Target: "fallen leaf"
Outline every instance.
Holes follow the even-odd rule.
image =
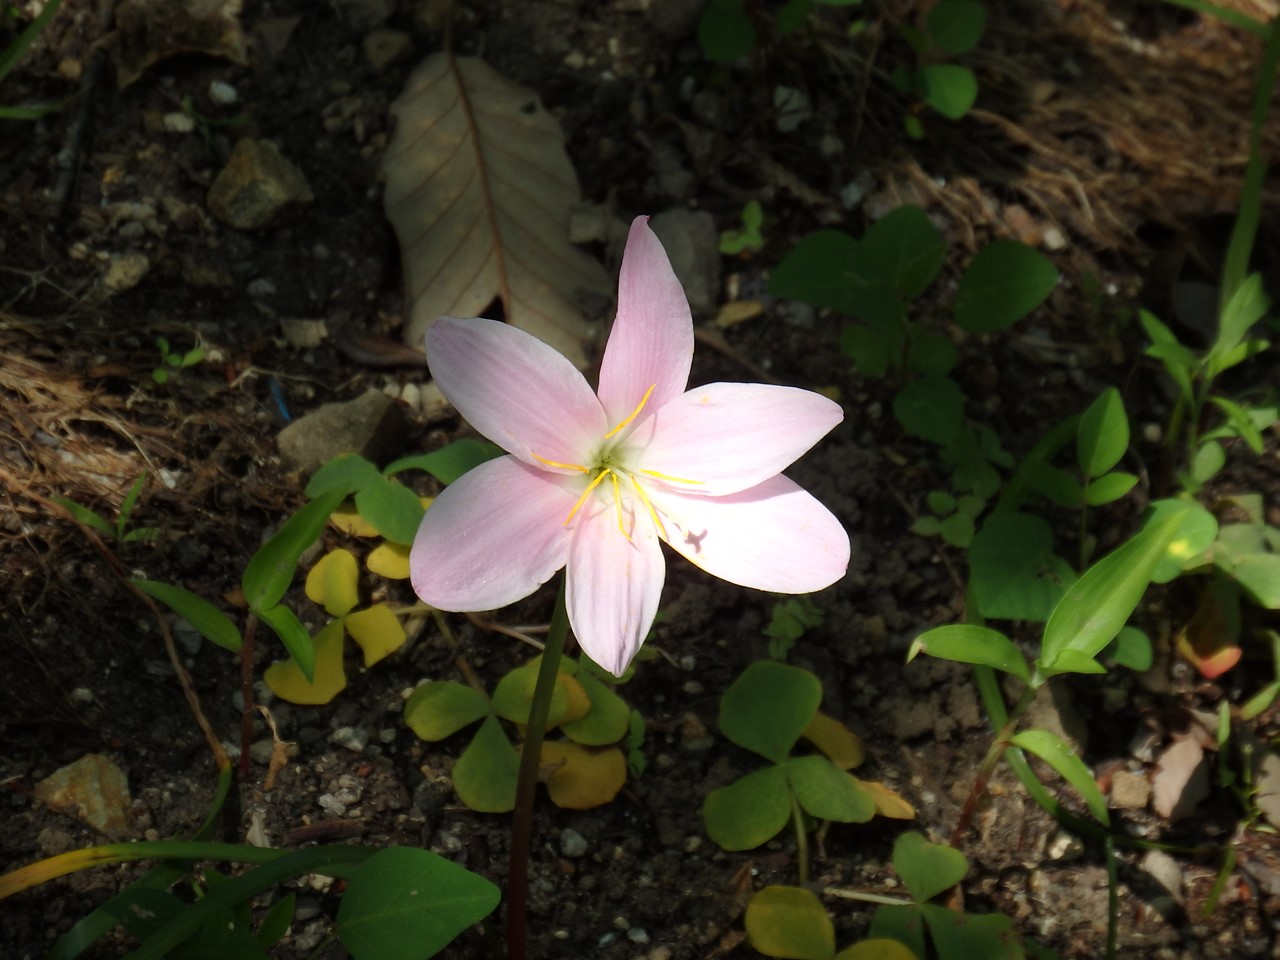
[[[612,801],[626,781],[626,762],[622,753],[616,746],[600,750],[584,747],[571,742],[544,742],[540,756],[540,766],[555,766],[546,781],[552,802],[561,808],[583,810],[603,805]]]
[[[353,609],[358,601],[358,567],[354,556],[346,549],[337,549],[327,554],[318,561],[308,573],[305,584],[305,592],[308,598],[324,607],[325,611],[332,617],[343,617]]]
[[[860,765],[864,758],[864,749],[861,739],[842,723],[820,711],[817,711],[802,735],[821,751],[834,765],[843,770],[849,770]]]
[[[346,500],[330,517],[330,522],[339,530],[350,535],[362,537],[374,537],[379,536],[378,530],[361,516],[355,505],[353,500]]]
[[[406,638],[406,633],[400,620],[384,602],[350,614],[346,617],[345,625],[352,638],[363,650],[365,667],[370,667],[402,646]]]
[[[577,305],[580,292],[611,298],[613,285],[599,263],[567,241],[570,209],[581,200],[579,182],[564,147],[563,132],[532,91],[510,82],[482,60],[442,54],[430,56],[413,74],[392,108],[397,128],[383,160],[385,209],[399,239],[411,315],[405,325],[405,341],[416,346],[436,316],[479,316],[496,296],[502,300],[506,320],[550,344],[582,366],[587,362],[584,346],[595,334]]]
[[[366,561],[367,568],[372,572],[389,579],[403,580],[409,577],[409,560],[410,546],[385,542],[371,551]]]
[[[877,813],[881,816],[896,819],[914,819],[916,814],[913,806],[899,794],[879,782],[857,780],[862,790],[870,796],[876,807]]]

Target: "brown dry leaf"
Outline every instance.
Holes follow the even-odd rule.
[[[585,345],[595,333],[576,304],[581,293],[612,297],[612,283],[599,263],[566,240],[571,207],[580,201],[580,186],[564,147],[560,126],[530,90],[511,83],[482,60],[437,53],[419,66],[392,107],[397,129],[382,163],[386,181],[384,205],[400,242],[411,316],[405,326],[406,341],[416,346],[437,316],[477,316],[496,296],[502,299],[507,320],[552,345],[582,367],[586,363]]]

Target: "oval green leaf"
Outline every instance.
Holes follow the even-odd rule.
[[[916,87],[921,98],[932,108],[949,119],[958,120],[968,113],[976,101],[978,90],[977,77],[966,67],[944,63],[940,64],[926,64],[919,69],[916,75]]]
[[[313,499],[324,494],[336,491],[343,491],[344,495],[348,495],[381,478],[375,464],[355,453],[341,455],[323,465],[313,474],[304,491],[306,496]]]
[[[469,438],[465,438],[453,442],[438,450],[425,454],[414,455],[398,459],[387,466],[382,473],[388,477],[407,469],[420,469],[428,473],[443,484],[450,484],[475,467],[504,454],[502,449],[492,443]]]
[[[784,827],[791,815],[790,797],[786,772],[782,766],[773,765],[746,775],[729,786],[712,791],[705,800],[703,810],[704,820],[708,836],[726,851],[737,851],[755,848],[773,838]]]
[[[630,722],[630,710],[626,703],[611,689],[584,670],[580,670],[575,678],[582,687],[591,703],[589,712],[581,718],[561,725],[562,732],[577,743],[589,746],[599,746],[616,743],[627,734]]]
[[[904,429],[911,434],[940,445],[947,445],[960,430],[963,422],[964,396],[958,385],[948,376],[935,376],[913,380],[900,390],[893,400],[894,415]]]
[[[1030,682],[1030,670],[1021,653],[1009,638],[1000,632],[986,627],[966,625],[948,625],[932,629],[919,636],[912,644],[907,657],[908,662],[922,652],[935,657],[966,663],[986,666],[1012,674],[1025,682]]]
[[[899,837],[895,843],[892,858],[894,867],[916,901],[922,904],[960,882],[968,871],[968,864],[963,854],[948,846],[931,843],[919,832],[907,832]]]
[[[931,40],[948,55],[957,56],[969,52],[977,45],[985,30],[986,14],[984,5],[976,0],[945,0],[931,10],[926,20],[926,30]]]
[[[466,726],[490,714],[489,699],[482,693],[469,686],[448,680],[427,682],[416,688],[404,706],[404,722],[421,738],[428,741],[436,741],[444,739]]]
[[[355,504],[361,517],[377,529],[384,538],[394,543],[405,545],[412,544],[425,511],[416,494],[399,482],[381,477],[357,492],[355,496]]]
[[[737,745],[753,751],[777,763],[783,762],[814,716],[822,699],[821,683],[810,671],[771,661],[759,661],[750,665],[722,696],[719,715],[719,725],[726,736]]]
[[[315,646],[308,630],[301,623],[291,609],[278,603],[269,609],[258,611],[257,615],[279,638],[308,683],[314,682],[315,670]],[[343,632],[339,621],[333,621],[339,624],[339,634]]]
[[[1100,477],[1116,465],[1127,450],[1129,442],[1129,425],[1123,402],[1118,389],[1111,387],[1104,391],[1082,415],[1078,425],[1077,442],[1078,463],[1086,477]]]
[[[454,787],[463,803],[474,811],[489,813],[505,813],[514,809],[520,756],[507,739],[497,718],[489,715],[483,722],[476,735],[455,764],[452,772]]]
[[[259,613],[278,604],[290,585],[301,554],[317,540],[332,513],[341,503],[345,495],[342,490],[332,490],[306,504],[286,522],[253,556],[246,567],[242,579],[242,587],[246,602],[252,611]]]
[[[798,300],[851,315],[856,312],[854,303],[849,296],[851,266],[858,244],[855,239],[842,231],[824,229],[804,237],[771,272],[768,285],[769,293],[776,297]]]
[[[410,847],[391,847],[373,854],[353,873],[339,906],[335,927],[342,944],[356,960],[424,960],[435,955],[467,928],[492,913],[499,901],[499,889],[487,879],[429,851]]]
[[[1047,298],[1058,282],[1058,270],[1051,261],[1027,245],[1014,240],[997,240],[987,245],[973,258],[960,279],[954,309],[958,326],[975,333],[991,333],[1005,329],[1026,316]]]
[[[858,780],[836,766],[824,756],[806,756],[789,759],[785,765],[788,780],[799,804],[806,812],[817,819],[848,823],[861,823],[870,820],[876,812],[875,802],[869,794],[862,789]]]
[[[1090,506],[1100,506],[1121,499],[1137,484],[1138,477],[1130,473],[1117,471],[1099,477],[1088,484],[1084,491],[1084,500]]]

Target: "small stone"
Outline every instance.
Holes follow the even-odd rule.
[[[271,222],[282,208],[292,202],[310,203],[314,198],[305,178],[299,169],[281,155],[278,149],[269,142],[245,138],[237,143],[226,165],[216,178],[208,193],[208,204],[214,216],[233,227],[246,230],[260,228]]]
[[[234,86],[220,80],[212,80],[209,87],[209,96],[213,102],[222,106],[229,106],[235,104],[238,100],[238,93]]]
[[[395,12],[395,0],[337,0],[334,4],[344,19],[355,31],[363,33],[383,26]]]
[[[129,810],[132,804],[125,773],[107,757],[97,754],[88,754],[36,784],[32,792],[36,798],[55,810],[75,817],[112,839],[122,839],[131,832]]]
[[[162,119],[162,126],[165,131],[173,133],[185,134],[193,132],[195,128],[194,118],[185,112],[171,112],[164,115]]]
[[[570,828],[566,828],[560,832],[559,843],[561,855],[567,858],[573,859],[582,857],[587,853],[589,846],[588,841],[578,832]]]
[[[274,748],[274,742],[271,740],[260,740],[251,744],[250,750],[250,754],[252,761],[260,765],[267,765],[270,761]]]
[[[1152,849],[1143,856],[1139,868],[1153,880],[1177,902],[1182,903],[1183,873],[1182,868],[1174,858],[1164,851]]]
[[[250,820],[250,825],[245,835],[245,839],[250,845],[261,848],[271,847],[270,838],[266,829],[265,811],[259,809],[252,812]]]
[[[186,653],[190,656],[195,656],[202,646],[203,636],[197,629],[185,620],[178,619],[174,624],[172,632],[175,642]]]
[[[1110,794],[1112,806],[1117,809],[1126,810],[1137,810],[1146,808],[1151,796],[1151,785],[1145,774],[1121,770],[1113,774]]]
[[[638,944],[644,945],[649,943],[650,939],[648,934],[643,928],[633,927],[628,929],[626,934],[629,941]]]
[[[673,953],[671,948],[666,946],[658,946],[651,950],[648,954],[645,960],[671,960]]]
[[[297,898],[292,921],[296,923],[302,923],[311,920],[320,915],[322,907],[319,900],[313,897],[306,896]]]
[[[151,265],[148,257],[140,252],[134,251],[128,251],[112,255],[108,259],[106,270],[102,278],[102,286],[108,294],[117,294],[134,288],[148,272]]]
[[[36,846],[47,856],[54,856],[65,852],[76,846],[75,840],[67,831],[52,827],[45,827],[39,831],[36,837]]]
[[[77,687],[71,691],[70,698],[73,703],[88,704],[93,702],[95,698],[91,690],[85,687]]]
[[[247,285],[246,291],[251,298],[259,299],[273,295],[277,292],[275,285],[269,280],[265,278],[256,278]]]
[[[336,817],[344,817],[348,808],[335,795],[326,793],[319,796],[317,800],[318,805],[326,812]]]
[[[705,724],[694,713],[686,713],[681,719],[679,727],[679,733],[681,745],[684,749],[695,753],[708,751],[714,744],[714,739],[710,734]]]
[[[388,29],[377,29],[364,36],[362,47],[365,59],[374,70],[379,72],[406,57],[410,52],[412,43],[410,35],[403,31]]]
[[[810,102],[806,94],[797,88],[780,85],[775,88],[773,98],[776,115],[775,125],[779,132],[786,133],[793,132],[806,122],[811,119],[813,114]]]
[[[287,342],[296,349],[309,349],[320,345],[328,337],[328,329],[325,320],[283,319],[280,323],[282,332]]]
[[[1053,838],[1046,852],[1048,857],[1053,860],[1068,861],[1077,859],[1084,851],[1084,845],[1079,838],[1063,830],[1059,830]]]
[[[327,404],[297,419],[282,429],[278,437],[280,454],[294,470],[310,473],[342,453],[356,453],[374,461],[403,448],[405,433],[404,415],[399,405],[374,387],[359,397],[344,403]]]
[[[370,740],[370,731],[360,727],[344,726],[336,729],[330,735],[329,740],[336,745],[355,753],[363,753]]]

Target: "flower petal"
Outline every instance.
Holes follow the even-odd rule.
[[[693,389],[663,407],[638,427],[625,444],[633,451],[632,462],[644,475],[664,480],[670,487],[694,494],[717,496],[750,488],[777,474],[815,444],[844,418],[841,406],[817,393],[792,387],[736,383],[716,383]]]
[[[599,379],[599,396],[613,428],[634,411],[652,385],[654,389],[645,407],[652,412],[679,396],[686,389],[694,348],[693,325],[688,301],[663,248],[643,217],[636,217],[631,226],[620,271],[617,315],[603,356]]]
[[[850,556],[850,540],[843,526],[829,510],[789,478],[778,475],[750,489],[722,497],[691,496],[672,492],[651,490],[651,499],[664,517],[669,545],[697,566],[718,577],[738,585],[780,593],[809,593],[829,586],[845,574]]]
[[[440,390],[477,431],[528,464],[546,466],[538,458],[564,464],[579,464],[607,430],[603,409],[583,377],[569,360],[536,338],[508,324],[480,318],[464,319],[441,317],[431,325],[425,339],[431,372]]]
[[[567,562],[571,532],[563,523],[575,500],[582,481],[544,471],[509,456],[482,463],[446,488],[426,512],[410,553],[411,582],[417,595],[428,604],[449,611],[495,610],[531,594]]]
[[[643,507],[624,499],[624,519],[629,528],[630,541],[621,533],[614,500],[596,496],[578,513],[567,568],[566,602],[571,626],[583,651],[600,666],[621,677],[648,634],[656,615],[665,576],[665,563],[655,527]]]

